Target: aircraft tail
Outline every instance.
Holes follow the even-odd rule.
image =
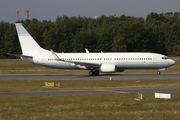
[[[23,26],[22,23],[15,23],[16,28],[19,40],[21,46],[22,54],[25,55],[31,56],[32,55],[36,55],[38,50],[38,52],[42,51],[42,49],[32,37]]]

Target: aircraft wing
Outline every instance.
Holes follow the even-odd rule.
[[[73,64],[71,65],[76,65],[77,67],[87,69],[93,67],[93,68],[96,67],[100,67],[101,64],[99,63],[95,63],[83,62],[73,61],[69,61],[62,59],[59,58],[55,52],[51,49],[51,51],[55,59],[55,60],[60,61],[71,63]]]

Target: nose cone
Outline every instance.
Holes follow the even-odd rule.
[[[175,63],[175,61],[171,59],[169,60],[169,64],[174,65]]]

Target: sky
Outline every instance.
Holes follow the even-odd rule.
[[[152,12],[160,13],[173,12],[180,12],[180,0],[0,0],[0,21],[8,22],[12,23],[16,22],[16,10],[20,10],[19,15],[19,19],[21,20],[25,20],[26,18],[26,14],[25,10],[28,9],[30,10],[29,17],[31,19],[36,18],[41,21],[44,20],[48,20],[55,21],[57,17],[57,16],[61,16],[66,15],[70,17],[75,16],[79,17],[77,16],[85,17],[83,16],[95,18],[93,17],[96,16],[100,16],[104,14],[105,16],[115,15],[118,17],[124,14],[127,16],[141,17],[146,18],[147,15]]]

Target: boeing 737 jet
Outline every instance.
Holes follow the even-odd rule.
[[[174,61],[166,56],[161,54],[154,53],[126,52],[121,53],[117,52],[113,53],[106,53],[102,52],[98,53],[93,53],[89,52],[86,48],[86,53],[57,53],[52,50],[46,50],[40,47],[37,43],[27,31],[23,26],[22,23],[17,23],[15,24],[20,44],[22,52],[22,55],[13,54],[9,54],[9,55],[20,56],[22,60],[35,64],[43,66],[48,67],[59,69],[79,69],[90,70],[89,74],[90,76],[95,75],[99,75],[100,71],[102,73],[107,73],[122,72],[126,69],[158,69],[157,74],[160,74],[160,70],[165,70],[165,68],[169,67],[175,64],[175,61]]]

